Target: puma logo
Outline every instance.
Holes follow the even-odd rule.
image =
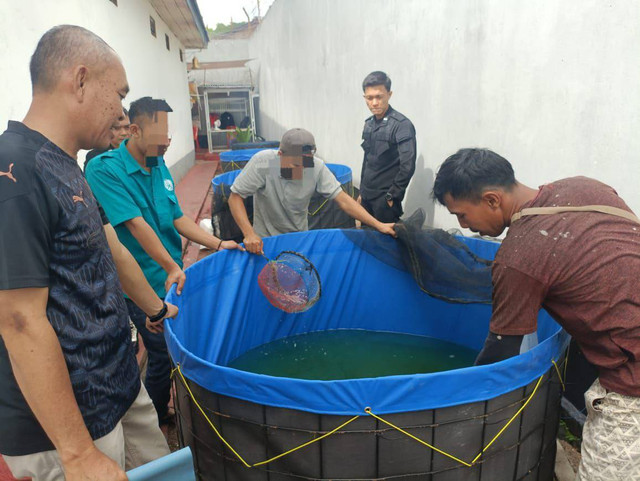
[[[14,164],[15,163],[11,163],[9,166],[9,170],[6,172],[0,171],[0,177],[5,176],[7,177],[15,183],[17,182],[17,179],[13,176],[12,171]]]
[[[80,202],[85,205],[86,208],[87,206],[87,205],[82,196],[82,189],[80,192],[80,195],[73,195],[72,197],[72,201],[75,203],[73,204],[78,203]]]

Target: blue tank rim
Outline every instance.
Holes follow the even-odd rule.
[[[248,161],[252,156],[261,151],[266,150],[273,150],[277,151],[277,148],[261,148],[247,149],[235,150],[231,150],[220,153],[220,162],[231,162]]]
[[[324,381],[299,379],[261,375],[243,371],[216,364],[201,358],[188,351],[178,338],[172,328],[172,323],[180,320],[165,321],[165,336],[173,362],[179,364],[186,378],[213,392],[260,404],[321,414],[336,415],[352,415],[363,414],[365,407],[370,406],[376,414],[386,414],[434,409],[489,400],[523,387],[553,369],[552,359],[559,364],[561,355],[569,344],[570,336],[545,312],[540,313],[556,325],[552,333],[529,351],[520,355],[492,365],[475,366],[449,371],[424,374],[391,376],[375,378]],[[203,259],[186,270],[187,275],[204,268],[218,256],[243,255],[237,252],[223,251]],[[391,383],[396,391],[391,396],[391,402],[381,405],[369,402],[369,393],[387,392]],[[286,234],[277,237],[309,235],[314,232],[335,235],[343,235],[339,229]],[[413,391],[417,388],[426,392],[437,392],[437,396],[416,398]],[[167,302],[180,303],[173,286],[167,297]],[[470,244],[489,242],[481,239],[465,238],[465,243]],[[237,391],[237,386],[252,386],[251,393]],[[294,392],[302,391],[307,393],[302,404]],[[326,390],[329,385],[332,389],[332,397],[328,400]],[[273,242],[275,238],[266,238],[265,243]]]

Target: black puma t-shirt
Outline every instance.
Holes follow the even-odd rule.
[[[69,373],[76,400],[91,436],[97,439],[111,432],[137,396],[140,388],[138,369],[131,342],[126,306],[114,263],[105,235],[99,207],[76,161],[42,135],[18,122],[9,122],[8,128],[0,137],[0,291],[27,288],[49,288],[46,314],[59,340]],[[0,337],[0,453],[11,456],[25,455],[55,449],[27,404],[14,377],[5,344]],[[27,353],[13,353],[16,358]],[[42,368],[45,372],[50,367],[43,364]]]

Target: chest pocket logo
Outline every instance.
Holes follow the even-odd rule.
[[[78,195],[74,195],[72,196],[72,200],[74,204],[81,203],[86,207],[88,207],[84,199],[82,190],[81,189]]]
[[[4,172],[5,171],[0,171],[0,176],[6,176],[7,178],[15,183],[17,183],[17,179],[14,176],[12,172],[14,166],[14,162],[9,165],[9,167],[8,171]]]
[[[171,192],[174,190],[174,186],[173,182],[169,179],[164,179],[164,186],[166,190]]]

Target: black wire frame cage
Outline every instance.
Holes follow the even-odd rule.
[[[385,423],[365,412],[347,426],[332,433],[335,428],[348,421],[350,416],[327,415],[263,405],[210,392],[181,374],[172,376],[180,447],[189,446],[193,453],[195,471],[200,481],[294,481],[298,480],[439,481],[553,481],[562,390],[565,361],[549,368],[543,376],[522,387],[494,398],[467,404],[428,410],[383,415]],[[429,448],[410,436],[428,443]]]

